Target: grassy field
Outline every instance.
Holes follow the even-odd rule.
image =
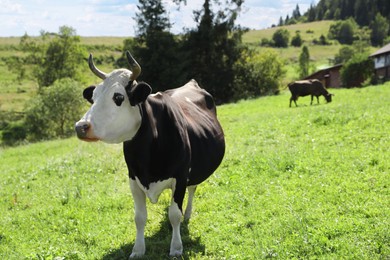
[[[218,114],[226,134],[227,150],[222,166],[197,191],[192,219],[181,226],[184,248],[183,259],[390,259],[390,177],[390,116],[389,112],[390,84],[351,90],[331,90],[335,95],[333,103],[310,106],[310,98],[300,98],[298,108],[288,108],[289,93],[285,92],[278,96],[267,97],[220,106]],[[121,145],[109,145],[101,143],[85,143],[72,138],[65,140],[51,141],[0,150],[0,259],[127,259],[135,239],[135,228],[133,220],[133,207]],[[171,192],[165,191],[157,205],[148,203],[149,217],[146,228],[147,255],[142,259],[168,259],[171,230],[166,216]]]

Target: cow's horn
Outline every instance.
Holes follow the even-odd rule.
[[[126,56],[132,72],[132,74],[130,78],[130,81],[132,81],[136,80],[138,76],[139,76],[141,72],[141,68],[139,64],[137,62],[132,56],[129,51],[126,51]]]
[[[90,53],[88,61],[89,67],[94,74],[98,77],[104,80],[105,79],[107,78],[107,74],[98,69],[95,65],[93,61],[93,55],[91,54]]]

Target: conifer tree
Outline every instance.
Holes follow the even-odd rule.
[[[300,78],[304,78],[309,75],[310,63],[310,56],[309,51],[307,46],[303,46],[302,51],[299,57],[299,74]]]

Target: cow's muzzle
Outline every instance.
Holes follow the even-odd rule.
[[[83,140],[90,139],[87,135],[89,130],[91,126],[89,122],[84,121],[80,121],[76,123],[75,128],[76,133],[78,138]]]

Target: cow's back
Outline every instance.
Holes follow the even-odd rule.
[[[179,105],[182,109],[185,118],[187,122],[188,133],[191,147],[191,170],[188,185],[193,185],[201,183],[215,171],[221,162],[224,155],[225,148],[224,135],[220,124],[217,119],[215,103],[212,97],[208,92],[201,88],[195,80],[192,80],[184,86],[176,89],[166,91]]]
[[[288,85],[289,89],[293,96],[306,96],[311,94],[312,90],[311,91],[312,86],[311,82],[306,80],[301,80],[303,81],[296,81]]]

